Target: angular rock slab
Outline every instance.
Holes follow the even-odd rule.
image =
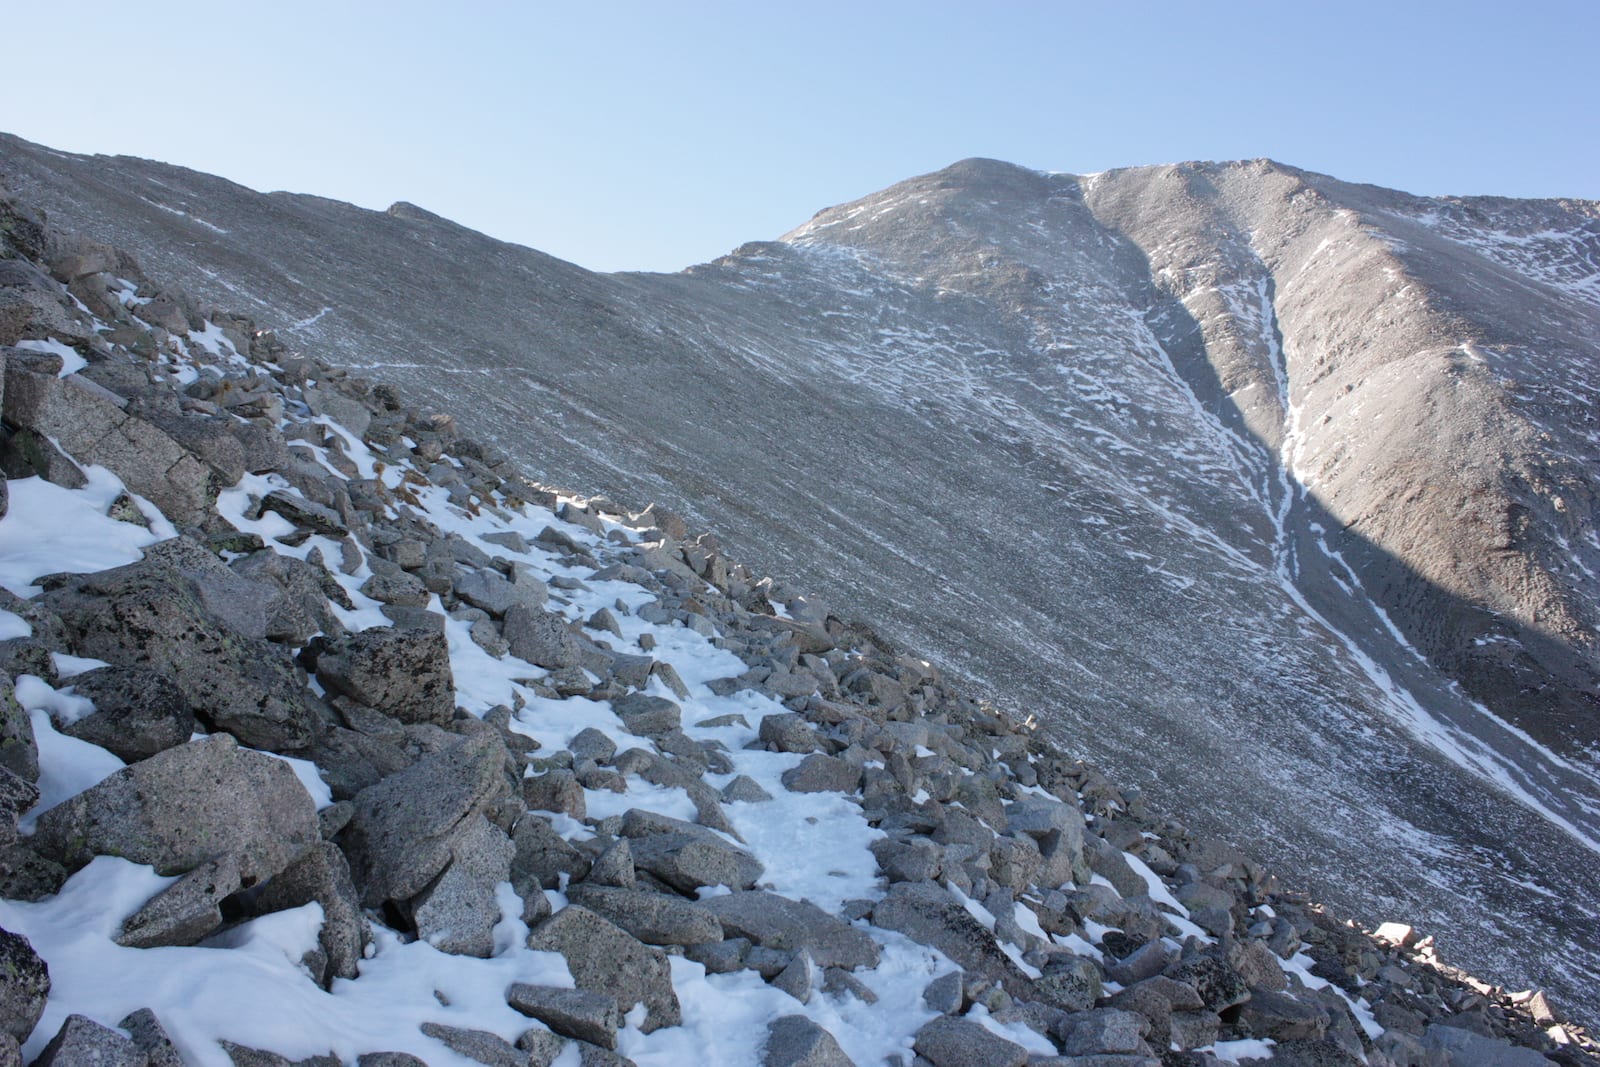
[[[469,736],[362,791],[355,799],[355,814],[336,838],[349,859],[352,876],[365,907],[379,907],[386,901],[405,902],[418,895],[451,861],[456,838],[475,818],[509,790],[502,771],[507,754],[503,741],[489,732]]]
[[[125,920],[116,938],[118,944],[135,948],[193,945],[215,930],[223,921],[221,901],[241,888],[237,859],[229,854],[203,863],[148,901]]]
[[[331,692],[336,692],[405,723],[449,724],[455,713],[455,690],[446,637],[442,632],[417,629],[402,630],[389,627],[376,627],[335,638],[318,638],[306,651],[314,657],[317,679]]]
[[[610,1049],[615,1049],[617,1032],[623,1022],[617,1000],[610,995],[580,988],[570,989],[515,983],[506,990],[506,1002],[515,1010],[543,1023],[556,1033]]]
[[[495,891],[498,884],[509,880],[515,846],[504,832],[480,815],[451,840],[451,863],[440,877],[411,903],[411,914],[419,936],[446,953],[487,958],[494,952],[494,928],[502,916]]]
[[[354,978],[371,934],[343,852],[332,842],[324,841],[270,881],[254,903],[258,914],[286,910],[316,901],[322,908],[324,918],[318,934],[319,947],[326,961],[324,985],[334,978]]]
[[[146,1067],[150,1058],[133,1041],[119,1032],[80,1015],[69,1015],[56,1035],[33,1063],[37,1067]]]
[[[757,944],[790,952],[808,951],[818,966],[851,969],[876,967],[880,959],[880,948],[866,933],[825,912],[811,903],[787,898],[767,891],[745,891],[708,898],[699,905],[720,921],[727,935],[744,937]]]
[[[917,942],[938,949],[970,974],[998,982],[1012,995],[1026,997],[1030,989],[1030,980],[1000,948],[993,935],[944,889],[929,883],[894,883],[885,898],[874,907],[871,918],[874,925],[900,932]]]
[[[90,699],[96,711],[72,723],[58,727],[61,732],[107,749],[130,764],[187,742],[195,731],[196,720],[181,688],[160,672],[142,667],[108,666],[87,671],[70,679],[76,695]]]
[[[855,1067],[854,1061],[846,1055],[830,1032],[803,1015],[788,1015],[774,1020],[769,1024],[767,1041],[763,1052],[762,1067]]]
[[[563,956],[578,988],[613,996],[625,1014],[637,1003],[644,1003],[647,1015],[641,1029],[647,1032],[681,1023],[681,1009],[671,983],[670,966],[666,956],[657,949],[647,946],[614,924],[582,906],[573,904],[559,911],[530,932],[527,942],[529,949],[556,952]]]
[[[914,1052],[936,1067],[1023,1067],[1029,1056],[1023,1047],[994,1034],[977,1022],[962,1018],[942,1016],[925,1025],[915,1036]]]
[[[693,945],[724,940],[724,928],[712,911],[701,904],[670,895],[642,890],[591,884],[578,884],[568,888],[568,899],[584,906],[616,924],[643,942],[656,945]],[[628,847],[625,838],[620,847]]]
[[[40,816],[32,843],[42,852],[75,870],[98,854],[118,856],[153,867],[162,875],[184,874],[224,854],[236,858],[241,885],[248,887],[277,874],[321,841],[315,804],[287,762],[240,747],[231,735],[220,734],[167,750],[116,773]]]

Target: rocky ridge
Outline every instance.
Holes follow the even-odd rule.
[[[451,419],[406,408],[397,393],[286,350],[271,332],[151,283],[127,254],[46,228],[37,213],[0,206],[0,356],[4,361],[5,556],[47,528],[38,506],[72,497],[128,536],[124,558],[8,576],[6,678],[0,758],[0,922],[5,960],[0,1063],[159,1063],[673,1063],[672,1033],[717,1033],[703,988],[760,1005],[756,1040],[729,1033],[729,1058],[776,1064],[1003,1062],[1097,1067],[1232,1062],[1419,1064],[1586,1062],[1595,1045],[1536,995],[1511,995],[1443,965],[1408,927],[1360,929],[1291,892],[1238,849],[1189,831],[1036,737],[1031,722],[965,696],[935,668],[782,584],[756,577],[669,511],[566,497],[521,475],[507,456],[458,433]],[[534,980],[501,982],[490,1026],[459,1025],[466,1007],[438,989],[415,1032],[309,1050],[214,1033],[163,1003],[108,1006],[51,977],[79,966],[12,929],[50,930],[54,907],[108,884],[140,890],[104,898],[105,940],[135,954],[244,945],[274,917],[312,917],[288,967],[306,997],[336,1000],[385,975],[385,956],[517,964]],[[64,784],[63,768],[88,759],[61,737],[104,751],[96,772]],[[917,987],[911,1006],[887,1006],[910,972]]]
[[[1510,988],[1538,987],[1592,1022],[1600,1017],[1599,766],[1593,745],[1594,619],[1600,596],[1595,270],[1600,251],[1594,204],[1407,196],[1264,161],[1178,164],[1074,177],[972,159],[827,211],[792,233],[674,275],[599,275],[401,205],[382,213],[310,195],[267,193],[151,160],[67,154],[0,135],[0,181],[64,225],[134,251],[154,277],[278,327],[284,342],[401,390],[415,404],[455,412],[466,434],[535,465],[542,480],[611,499],[659,502],[718,534],[731,555],[871,618],[877,631],[956,672],[967,691],[1034,710],[1045,735],[1213,835],[1243,841],[1344,914],[1414,916],[1472,971]]]

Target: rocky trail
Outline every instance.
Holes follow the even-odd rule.
[[[1535,993],[1508,993],[1451,967],[1408,925],[1363,929],[1287,889],[1247,853],[1175,821],[1041,738],[1031,718],[969,697],[933,665],[799,591],[753,574],[670,511],[574,497],[528,479],[504,453],[461,434],[450,416],[409,409],[399,394],[284,346],[270,331],[147,278],[131,255],[52,229],[24,204],[0,201],[0,360],[4,360],[0,554],[0,1065],[683,1065],[1189,1067],[1220,1063],[1442,1065],[1592,1063],[1597,1046]]]

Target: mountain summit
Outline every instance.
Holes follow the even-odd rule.
[[[279,336],[442,409],[552,482],[631,501],[661,500],[719,533],[737,555],[863,613],[888,637],[924,652],[1164,806],[1253,849],[1324,898],[1363,915],[1407,914],[1483,973],[1600,1004],[1600,891],[1592,876],[1600,846],[1600,424],[1600,208],[1590,202],[1415,197],[1259,161],[1139,168],[1072,177],[973,159],[822,212],[792,232],[674,275],[599,274],[484,236],[402,203],[384,214],[305,195],[256,193],[214,177],[132,158],[74,156],[0,139],[0,182],[67,227],[100,235],[197,296],[285,326]]]

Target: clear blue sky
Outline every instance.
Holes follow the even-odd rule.
[[[796,2],[422,3],[44,2],[9,4],[4,19],[13,66],[0,102],[0,129],[65,150],[143,155],[219,174],[256,188],[312,192],[380,209],[402,198],[481,230],[599,269],[675,270],[794,227],[818,210],[975,154],[1077,173],[1145,163],[1266,156],[1312,169],[1416,192],[1600,198],[1600,2],[1577,2],[1137,2]]]

